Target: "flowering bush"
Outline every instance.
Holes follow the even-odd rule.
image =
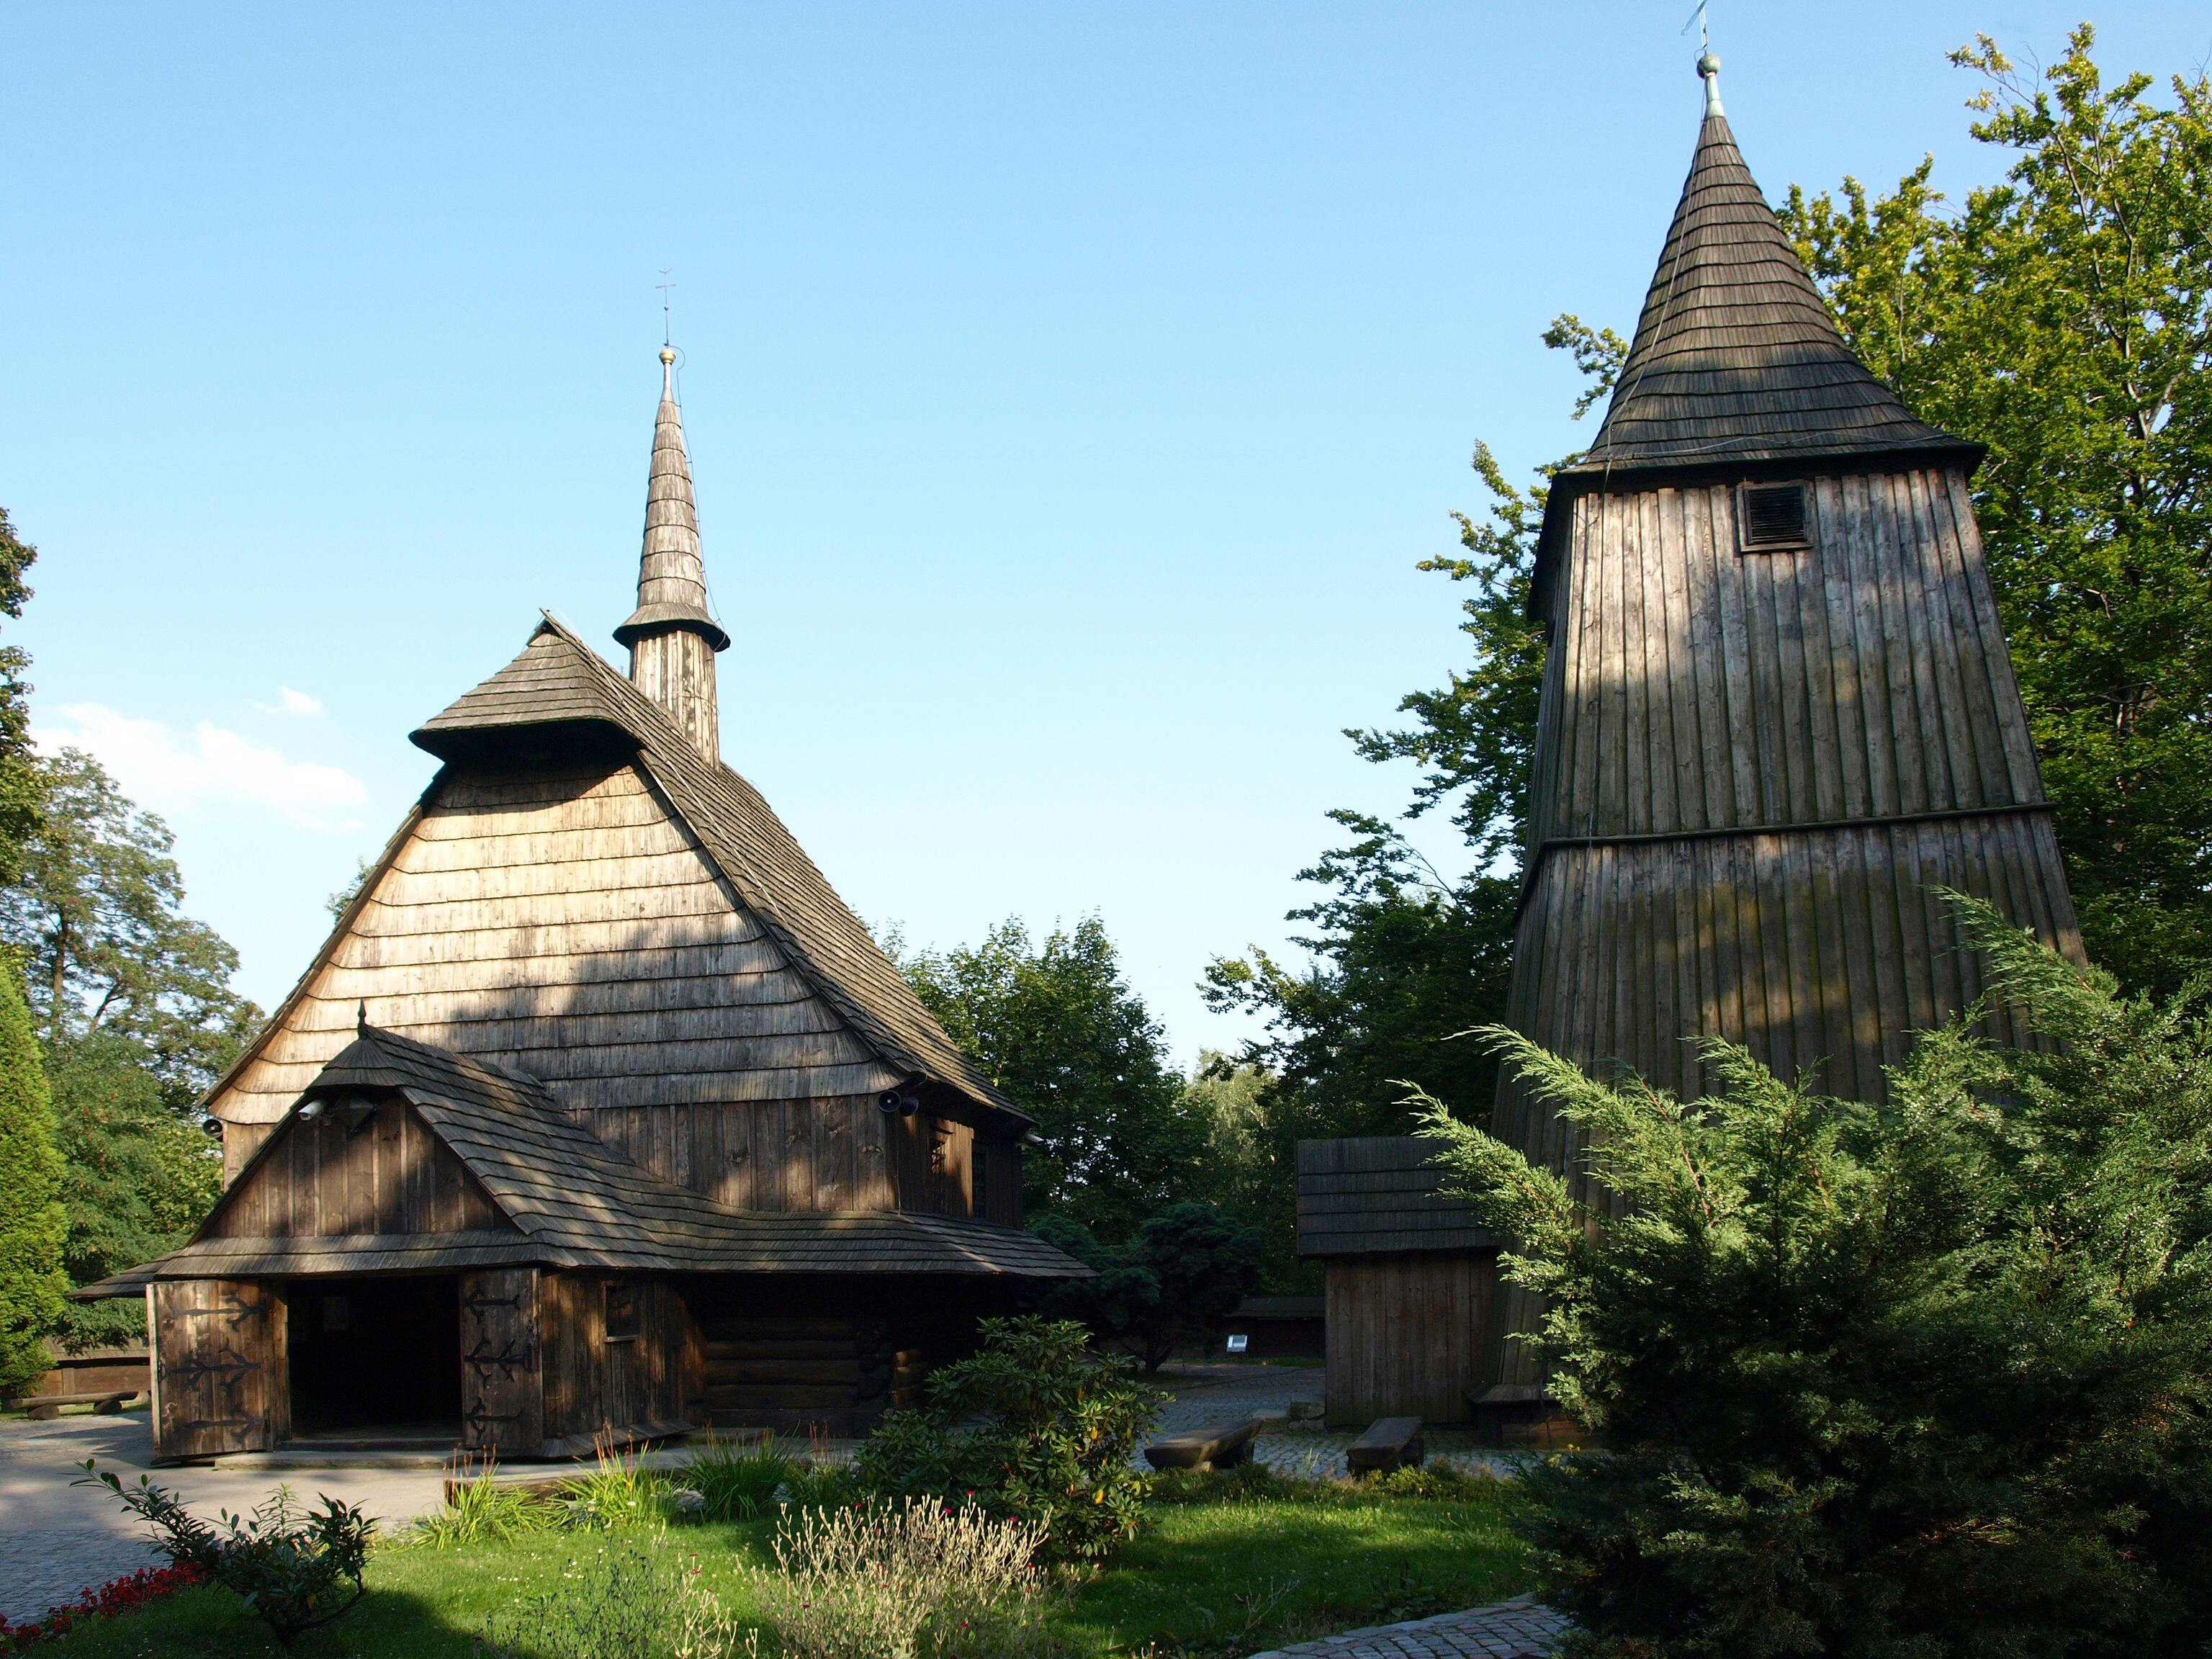
[[[872,1499],[842,1510],[795,1509],[772,1542],[776,1569],[757,1573],[754,1580],[788,1659],[1012,1659],[1040,1650],[1046,1581],[1034,1560],[1046,1536],[1040,1525],[988,1515],[970,1504],[956,1508],[933,1500],[908,1499],[895,1504]]]
[[[143,1569],[85,1592],[76,1601],[53,1609],[33,1623],[15,1626],[0,1615],[0,1653],[19,1652],[39,1642],[58,1638],[80,1623],[94,1619],[106,1619],[135,1610],[159,1596],[207,1583],[206,1573],[191,1563],[176,1563],[166,1567]]]
[[[321,1508],[301,1513],[289,1486],[283,1486],[245,1517],[223,1511],[216,1526],[193,1516],[177,1495],[143,1475],[129,1488],[88,1459],[79,1485],[104,1486],[128,1510],[158,1530],[158,1545],[177,1565],[191,1567],[238,1595],[246,1607],[261,1618],[280,1641],[288,1644],[301,1632],[330,1624],[351,1608],[364,1594],[362,1577],[376,1522],[356,1506],[325,1496]]]

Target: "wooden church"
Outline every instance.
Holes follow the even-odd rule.
[[[1784,1074],[1809,1071],[1830,1093],[1878,1100],[1913,1036],[1971,1004],[1982,987],[1937,888],[1976,894],[2070,957],[2081,956],[2077,926],[1984,559],[1967,483],[1983,449],[1919,422],[1850,352],[1737,151],[1710,53],[1698,62],[1707,102],[1694,159],[1604,423],[1588,454],[1556,477],[1545,508],[1531,606],[1547,642],[1509,1018],[1520,1031],[1598,1074],[1624,1066],[1687,1098],[1702,1090],[1694,1037],[1718,1033]],[[1542,1103],[1508,1084],[1496,1103],[1495,1133],[1590,1191],[1573,1133]],[[1509,1340],[1490,1369],[1509,1388],[1540,1381],[1536,1357]],[[1528,1332],[1540,1310],[1508,1286],[1494,1330]]]
[[[975,1320],[1085,1269],[1020,1229],[1024,1117],[948,1038],[757,792],[720,761],[714,663],[731,639],[710,615],[672,363],[665,349],[635,611],[615,634],[631,656],[628,679],[549,617],[514,660],[411,734],[443,763],[286,1001],[205,1103],[223,1134],[228,1186],[187,1245],[91,1291],[145,1295],[153,1351],[156,1454],[171,1459],[269,1448],[287,1441],[462,1444],[511,1457],[574,1455],[604,1431],[635,1441],[711,1423],[852,1433],[917,1389],[927,1367],[968,1345]]]

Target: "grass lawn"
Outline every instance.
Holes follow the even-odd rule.
[[[1449,1501],[1372,1495],[1341,1486],[1320,1486],[1299,1496],[1241,1495],[1236,1481],[1198,1482],[1151,1508],[1147,1529],[1111,1564],[1081,1583],[1054,1622],[1066,1653],[1084,1656],[1156,1648],[1216,1659],[1372,1623],[1408,1619],[1504,1598],[1525,1588],[1522,1552],[1506,1528],[1510,1489],[1504,1485]],[[300,1659],[468,1659],[474,1636],[497,1607],[550,1592],[601,1536],[580,1532],[445,1550],[416,1547],[380,1548],[369,1563],[367,1598],[335,1626],[302,1637],[290,1652]],[[168,1659],[253,1659],[285,1653],[228,1593],[203,1589],[167,1598],[135,1614],[85,1627],[39,1650],[59,1659],[116,1659],[158,1655]],[[676,1528],[670,1540],[702,1559],[709,1583],[743,1619],[752,1610],[737,1573],[739,1562],[764,1560],[768,1522]]]

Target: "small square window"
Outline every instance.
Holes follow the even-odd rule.
[[[346,1333],[349,1328],[349,1303],[345,1294],[326,1294],[321,1297],[321,1329],[327,1334]]]
[[[1745,552],[1804,549],[1810,545],[1807,487],[1800,482],[1772,484],[1743,484],[1738,490],[1739,546]]]
[[[603,1289],[605,1339],[610,1341],[635,1340],[638,1334],[638,1310],[635,1284],[628,1279],[611,1279],[605,1282]]]

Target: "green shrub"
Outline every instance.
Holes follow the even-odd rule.
[[[562,1485],[558,1498],[571,1526],[590,1529],[661,1525],[678,1516],[676,1497],[679,1484],[666,1473],[645,1469],[636,1457],[621,1452],[610,1437],[597,1442],[595,1468]]]
[[[215,1527],[192,1516],[176,1495],[143,1475],[130,1488],[87,1459],[87,1474],[73,1484],[105,1486],[129,1511],[157,1530],[156,1546],[179,1565],[191,1565],[234,1593],[286,1644],[304,1632],[331,1624],[353,1607],[363,1595],[362,1573],[376,1522],[356,1507],[325,1496],[319,1509],[301,1513],[289,1486],[282,1485],[246,1517],[224,1511]]]
[[[702,1519],[720,1522],[750,1520],[773,1511],[779,1501],[790,1501],[793,1479],[804,1480],[799,1462],[781,1451],[772,1439],[751,1444],[723,1439],[710,1439],[695,1451],[675,1476],[681,1485],[702,1495]]]
[[[1564,1179],[1434,1108],[1426,1119],[1463,1191],[1517,1244],[1505,1271],[1548,1299],[1541,1340],[1561,1401],[1605,1437],[1606,1453],[1547,1459],[1525,1475],[1547,1598],[1578,1620],[1583,1652],[1652,1659],[1679,1656],[2003,1656],[2201,1653],[2212,1638],[2212,1025],[2200,998],[2121,1000],[2107,975],[2075,969],[1978,905],[1955,900],[1993,988],[2050,1046],[2033,1052],[1998,1048],[1974,1035],[1973,1015],[1920,1039],[1883,1107],[1826,1098],[1717,1042],[1705,1052],[1721,1092],[1686,1104],[1634,1080],[1607,1087],[1501,1029],[1488,1040],[1594,1146],[1588,1165],[1626,1218],[1575,1201]]]
[[[1402,1468],[1372,1476],[1360,1483],[1365,1490],[1391,1497],[1446,1502],[1468,1501],[1496,1490],[1496,1476],[1468,1474],[1433,1458],[1420,1466]]]
[[[402,1540],[446,1548],[507,1540],[558,1528],[568,1522],[567,1511],[544,1492],[495,1480],[495,1460],[488,1456],[479,1463],[466,1460],[451,1466],[445,1506],[416,1520],[402,1535]]]
[[[1034,1229],[1037,1236],[1093,1269],[1093,1276],[1061,1284],[1044,1305],[1047,1314],[1079,1320],[1100,1337],[1139,1359],[1148,1375],[1156,1373],[1180,1344],[1204,1335],[1237,1304],[1256,1279],[1263,1243],[1256,1232],[1227,1219],[1210,1205],[1184,1201],[1145,1220],[1127,1242],[1116,1247],[1104,1244],[1070,1216],[1048,1215]]]
[[[925,1497],[981,1505],[990,1513],[1021,1519],[1044,1529],[1046,1554],[1059,1559],[1102,1558],[1139,1525],[1146,1481],[1130,1465],[1139,1443],[1158,1414],[1155,1397],[1130,1379],[1127,1360],[1093,1353],[1079,1324],[1024,1317],[982,1321],[978,1352],[934,1373],[925,1407],[887,1413],[854,1459],[852,1479],[862,1492],[889,1498]]]

